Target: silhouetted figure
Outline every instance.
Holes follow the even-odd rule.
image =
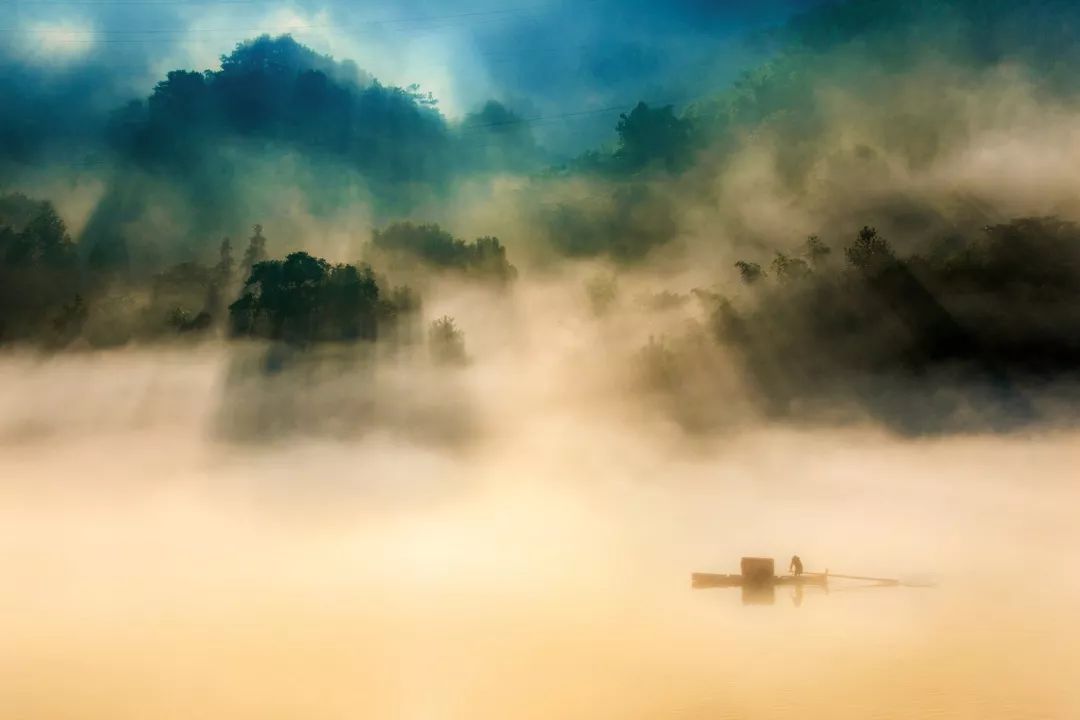
[[[791,559],[789,569],[793,576],[798,577],[803,573],[803,565],[801,559],[795,554]]]

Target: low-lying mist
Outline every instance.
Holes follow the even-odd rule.
[[[431,295],[431,312],[453,314],[465,336],[467,361],[445,366],[427,355],[350,359],[347,372],[332,354],[301,370],[287,362],[259,388],[233,387],[236,363],[269,351],[256,343],[134,348],[52,355],[8,352],[0,362],[0,551],[7,572],[0,600],[0,702],[5,716],[45,718],[298,717],[592,718],[723,717],[902,718],[936,713],[958,718],[1070,717],[1080,706],[1068,674],[1080,656],[1073,612],[1080,590],[1068,568],[1079,539],[1071,511],[1079,499],[1070,471],[1079,460],[1075,432],[904,440],[871,425],[799,428],[760,421],[732,379],[727,414],[741,418],[720,434],[689,434],[630,388],[640,387],[638,351],[651,329],[622,319],[616,305],[598,317],[596,269],[570,277],[523,282],[496,304],[485,291],[446,288]],[[691,591],[692,571],[735,572],[740,555],[773,555],[781,566],[796,551],[812,570],[899,577],[937,576],[939,587],[852,589],[837,581],[829,593],[779,594],[773,607],[743,607],[736,590]],[[617,297],[637,297],[632,281],[623,280]]]

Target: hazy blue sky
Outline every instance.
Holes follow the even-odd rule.
[[[435,94],[448,117],[460,116],[489,98],[500,99],[526,116],[550,118],[533,124],[537,133],[556,145],[584,147],[595,141],[612,125],[618,112],[603,110],[645,99],[659,102],[687,98],[724,87],[738,71],[759,59],[749,38],[816,0],[759,0],[753,3],[694,0],[580,0],[576,2],[453,0],[395,3],[336,0],[280,2],[273,0],[2,0],[3,66],[8,74],[30,65],[56,75],[81,75],[93,67],[98,83],[71,83],[62,87],[96,93],[104,106],[129,96],[145,96],[168,69],[216,69],[218,57],[242,40],[263,33],[290,33],[315,50],[353,61],[387,84],[418,84]]]

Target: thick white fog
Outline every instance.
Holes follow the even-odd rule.
[[[1076,605],[1080,444],[1075,432],[901,439],[872,426],[788,427],[754,417],[731,379],[731,415],[742,418],[708,434],[686,434],[633,391],[633,349],[651,332],[591,315],[580,283],[524,283],[502,304],[475,302],[460,293],[435,301],[431,313],[452,312],[466,333],[469,365],[436,371],[422,355],[379,361],[375,370],[327,371],[232,393],[230,374],[244,348],[220,346],[0,357],[0,637],[0,716],[14,718],[725,718],[1068,718],[1080,713],[1080,695],[1071,679],[1080,658]],[[691,591],[692,571],[736,572],[741,555],[769,555],[782,565],[797,551],[811,570],[938,580],[936,588],[808,589],[801,599],[780,587],[774,606],[742,606],[737,590]],[[228,422],[259,423],[228,404],[256,403],[254,413],[289,412],[301,420],[266,434],[229,435]]]

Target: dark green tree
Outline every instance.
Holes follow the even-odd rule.
[[[373,232],[372,245],[377,251],[389,255],[419,260],[433,267],[463,271],[481,277],[506,282],[516,278],[516,270],[507,258],[506,249],[497,237],[482,237],[470,242],[457,238],[436,224],[414,224],[410,222],[401,222]]]
[[[58,318],[76,318],[85,307],[84,301],[73,302],[72,297],[82,292],[83,280],[76,247],[70,238],[64,223],[51,203],[32,200],[22,195],[0,196],[0,341],[54,338],[61,329],[74,327],[78,323],[64,321],[57,325]]]
[[[281,340],[301,345],[323,341],[375,340],[377,336],[380,305],[379,289],[373,271],[368,266],[331,265],[326,261],[303,252],[295,252],[281,260],[267,260],[255,265],[245,283],[240,298],[229,307],[232,335]]]
[[[621,114],[616,127],[618,142],[615,158],[620,168],[633,173],[651,166],[672,171],[682,169],[690,161],[692,137],[690,121],[676,116],[672,105],[652,109],[645,102],[640,102],[629,114]]]

